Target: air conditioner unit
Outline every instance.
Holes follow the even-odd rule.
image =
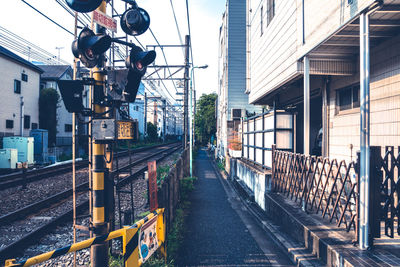
[[[242,116],[242,109],[233,109],[235,108],[231,109],[231,117],[232,121],[234,119],[240,119]]]

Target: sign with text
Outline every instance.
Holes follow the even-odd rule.
[[[117,31],[117,20],[111,17],[100,11],[96,10],[94,11],[93,12],[93,18],[94,22],[101,26],[102,26],[116,33]]]
[[[159,244],[157,234],[157,216],[155,216],[144,224],[140,229],[139,238],[139,249],[141,258],[143,263],[156,251],[159,246]]]
[[[157,209],[158,208],[157,191],[157,174],[156,161],[151,161],[153,162],[148,162],[148,184],[150,206],[150,210],[151,212]]]

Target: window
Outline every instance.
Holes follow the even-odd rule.
[[[36,123],[32,123],[31,125],[31,129],[38,129],[38,124]]]
[[[12,124],[14,124],[13,120],[6,120],[6,128],[11,129],[12,129],[14,125]]]
[[[263,34],[263,15],[264,13],[263,6],[261,6],[260,13],[260,23],[261,37]]]
[[[336,114],[337,114],[341,111],[347,110],[355,108],[360,107],[360,99],[359,95],[360,93],[360,89],[359,85],[355,85],[343,88],[336,91]]]
[[[14,93],[20,94],[21,92],[21,81],[15,79],[14,82]]]
[[[28,82],[28,75],[24,73],[22,73],[21,76],[21,80],[25,82]]]
[[[65,132],[72,132],[72,124],[65,124]]]
[[[275,0],[267,0],[267,26],[268,26],[274,17],[275,15]]]
[[[28,115],[24,115],[24,129],[29,129],[30,127],[30,116]]]

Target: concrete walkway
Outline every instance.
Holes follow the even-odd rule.
[[[195,176],[199,178],[195,185],[195,188],[191,195],[191,207],[186,222],[187,229],[185,233],[185,240],[178,260],[175,266],[293,266],[289,259],[276,246],[266,235],[255,222],[244,206],[231,188],[227,181],[222,179],[216,172],[205,151],[201,150],[195,161]]]

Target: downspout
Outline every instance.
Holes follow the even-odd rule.
[[[20,98],[20,136],[23,137],[24,135],[24,98],[22,95]]]

